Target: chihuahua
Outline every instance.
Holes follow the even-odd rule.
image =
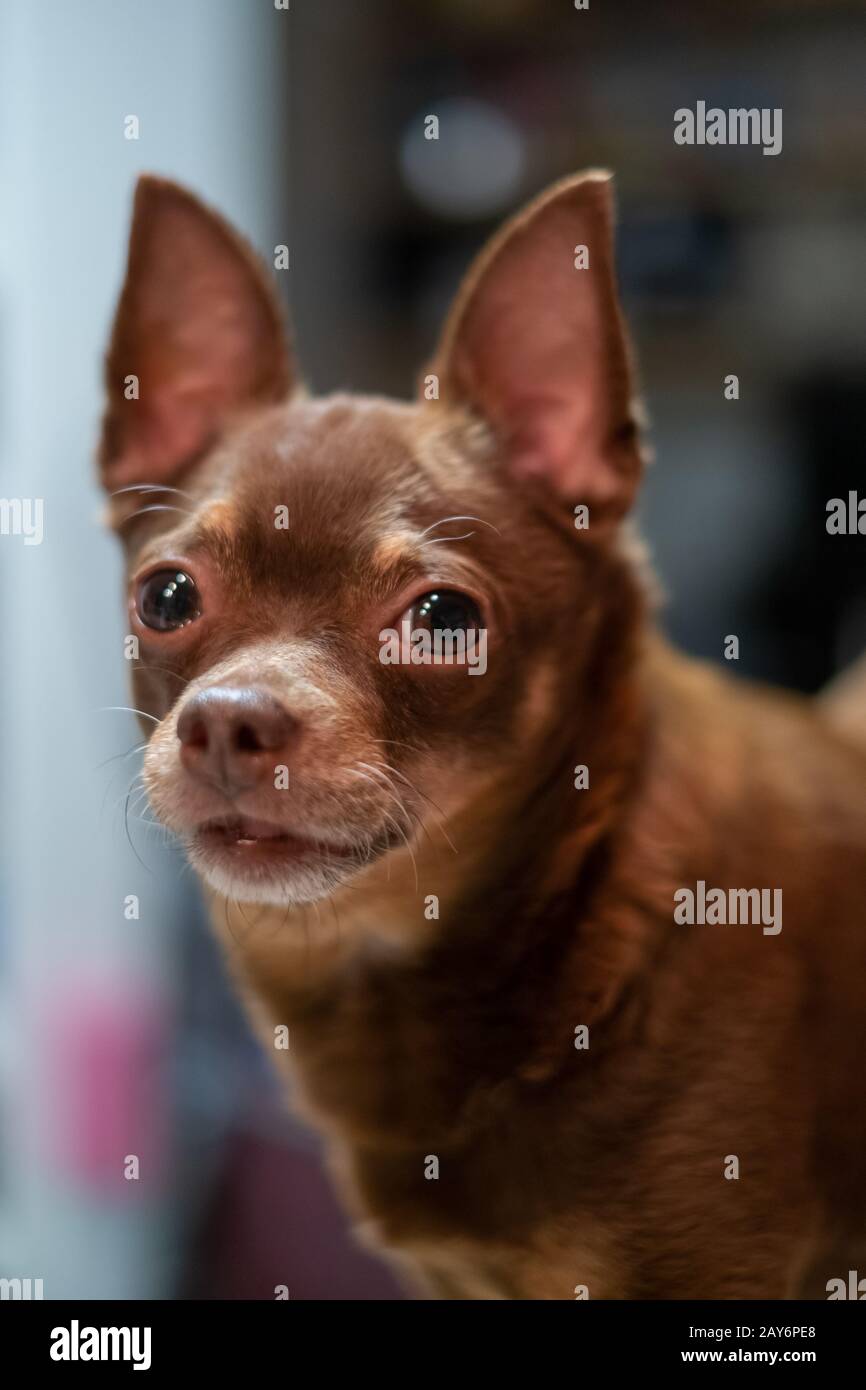
[[[137,185],[127,271],[107,358],[108,399],[99,458],[111,518],[126,552],[136,703],[149,728],[143,775],[154,816],[181,840],[204,885],[234,977],[298,1104],[319,1128],[360,1235],[393,1260],[421,1296],[490,1299],[827,1297],[828,1281],[866,1264],[866,737],[866,680],[850,681],[823,702],[758,689],[676,654],[656,631],[654,581],[629,517],[645,458],[631,362],[615,287],[611,177],[592,171],[555,185],[502,229],[467,274],[413,404],[343,393],[315,400],[304,391],[271,277],[232,228],[178,185],[147,176]]]

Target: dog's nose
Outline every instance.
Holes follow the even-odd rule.
[[[179,716],[177,724],[181,762],[191,774],[231,795],[252,788],[267,774],[273,775],[276,754],[291,741],[299,724],[273,696],[255,688],[214,687],[198,693],[187,702]]]

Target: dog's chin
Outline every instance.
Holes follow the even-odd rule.
[[[356,874],[360,867],[313,865],[282,870],[262,868],[240,871],[235,866],[216,861],[209,855],[189,850],[188,855],[193,866],[208,885],[220,895],[239,902],[268,904],[283,907],[315,902],[327,897]]]
[[[388,850],[388,843],[327,844],[315,839],[303,839],[264,822],[211,822],[183,837],[191,865],[211,888],[221,895],[238,901],[285,906],[314,902],[328,896]]]

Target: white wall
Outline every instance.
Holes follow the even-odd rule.
[[[178,855],[159,849],[139,824],[133,831],[140,853],[156,872],[145,872],[125,842],[119,798],[137,766],[136,758],[97,768],[104,758],[141,740],[131,716],[98,710],[129,702],[121,653],[122,613],[118,553],[100,527],[91,463],[101,405],[101,357],[123,266],[131,193],[138,170],[161,172],[187,182],[238,222],[264,248],[290,239],[281,213],[287,156],[280,68],[291,15],[253,0],[6,0],[0,20],[0,496],[44,498],[45,533],[42,545],[24,546],[21,537],[0,536],[0,824],[0,1087],[0,1172],[0,1275],[44,1278],[46,1297],[155,1296],[165,1291],[172,1253],[166,1186],[151,1173],[114,1191],[92,1176],[93,1162],[69,1162],[76,1145],[123,1145],[122,1123],[108,1113],[101,1138],[79,1134],[82,1034],[92,1039],[90,1110],[100,1075],[120,1074],[171,1001],[172,964],[183,898],[176,885]],[[122,899],[130,892],[141,895],[141,921],[125,922]],[[129,113],[140,117],[140,140],[126,141],[122,122]]]

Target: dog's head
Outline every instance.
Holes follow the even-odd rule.
[[[530,764],[536,780],[571,774],[611,698],[598,653],[614,648],[636,585],[618,537],[641,471],[629,363],[613,282],[610,179],[593,173],[556,186],[504,229],[467,276],[414,404],[346,395],[310,400],[301,387],[270,276],[222,219],[175,185],[145,177],[137,190],[127,273],[107,361],[108,401],[100,459],[112,520],[126,548],[136,704],[151,717],[144,776],[155,815],[185,841],[193,864],[215,888],[238,899],[283,903],[314,900],[426,832],[434,841],[491,786],[516,815]]]

